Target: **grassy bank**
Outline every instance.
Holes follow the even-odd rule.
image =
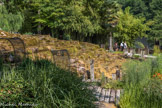
[[[123,68],[124,74],[125,74],[124,77],[124,93],[121,98],[120,103],[121,108],[161,108],[162,104],[162,55],[156,59],[143,61],[144,62],[135,61],[131,61],[127,62]]]
[[[4,66],[1,62],[0,67],[1,74],[0,87],[0,102],[4,102],[2,104],[13,103],[17,105],[20,103],[25,103],[32,104],[36,105],[33,107],[38,107],[38,108],[42,107],[47,108],[84,108],[88,107],[89,108],[93,108],[95,107],[93,103],[95,99],[93,96],[91,91],[85,88],[88,86],[86,83],[82,82],[80,78],[75,74],[65,70],[60,69],[50,62],[45,60],[33,61],[26,59],[23,63],[15,67],[8,66]]]

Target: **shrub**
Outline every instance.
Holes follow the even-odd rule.
[[[137,42],[135,43],[139,48],[144,49],[145,48],[144,44],[141,42]]]
[[[30,32],[26,32],[26,33],[23,34],[25,35],[32,35],[34,34]]]
[[[70,40],[71,38],[72,37],[68,34],[65,34],[63,37],[64,40]]]
[[[61,69],[57,67],[49,61],[45,60],[32,61],[28,59],[26,59],[23,63],[19,65],[15,68],[8,67],[8,70],[3,69],[3,77],[1,80],[0,87],[4,87],[7,89],[11,88],[14,89],[12,85],[15,85],[13,81],[17,81],[17,79],[21,80],[20,82],[18,81],[17,85],[19,85],[18,88],[15,88],[16,90],[20,90],[20,92],[14,92],[15,97],[10,100],[7,99],[2,101],[6,102],[10,101],[11,103],[15,98],[16,102],[30,102],[31,99],[33,103],[34,103],[38,105],[37,107],[41,107],[48,108],[52,107],[57,108],[72,108],[76,107],[79,108],[83,108],[88,107],[93,108],[95,107],[93,103],[95,99],[91,91],[87,89],[88,84],[81,81],[81,77],[80,79],[76,74],[72,73],[69,71]],[[8,72],[8,71],[12,73],[9,74],[4,74]],[[1,97],[0,97],[1,100],[3,98]],[[25,96],[27,95],[28,97]]]
[[[32,104],[35,97],[34,96],[33,89],[30,85],[30,84],[26,82],[22,79],[14,79],[16,80],[6,81],[8,82],[3,82],[0,86],[0,102],[4,102],[6,104],[10,102],[13,103],[21,103],[19,102],[26,103],[30,103]]]
[[[159,53],[160,55],[160,49],[158,45],[154,45],[154,54],[152,55],[158,56]]]
[[[160,56],[156,59],[143,61],[144,62],[134,61],[130,61],[125,64],[125,66],[123,66],[124,78],[123,77],[124,83],[124,93],[121,97],[120,102],[120,107],[123,108],[160,108],[162,105],[161,101],[162,99],[162,93],[161,95],[162,85],[161,87],[162,80],[154,76],[157,74],[161,76],[162,72],[161,69],[162,71],[162,56]]]
[[[134,55],[132,56],[136,59],[140,58],[140,56],[138,55]]]
[[[109,82],[105,84],[104,88],[109,89],[121,89],[123,86],[123,82],[116,80],[110,80]]]

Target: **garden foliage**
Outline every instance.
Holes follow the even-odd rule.
[[[26,59],[23,63],[17,66],[18,67],[3,66],[2,65],[3,69],[1,72],[2,76],[1,75],[0,86],[0,102],[7,103],[27,103],[37,105],[34,107],[55,108],[83,108],[88,107],[93,108],[95,107],[93,103],[95,99],[91,91],[87,89],[87,84],[81,81],[81,79],[75,74],[65,70],[60,69],[50,62],[46,60],[32,61],[28,59]]]
[[[121,108],[160,108],[162,105],[162,93],[161,95],[162,87],[162,55],[160,55],[157,59],[142,61],[144,62],[135,61],[131,61],[127,62],[123,68],[124,74],[124,93],[121,97],[120,104]]]

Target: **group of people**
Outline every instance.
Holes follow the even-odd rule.
[[[122,42],[120,45],[120,47],[117,42],[116,42],[113,47],[114,51],[120,51],[118,50],[122,51],[127,48],[127,46],[126,42]]]

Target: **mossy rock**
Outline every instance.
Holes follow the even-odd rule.
[[[41,46],[37,49],[40,50],[44,50],[44,46]]]
[[[71,47],[69,51],[72,53],[77,53],[78,51],[79,50],[75,47],[72,48]]]
[[[28,52],[26,53],[32,53],[32,50],[30,49],[26,51]]]
[[[26,44],[28,46],[35,46],[39,44],[39,42],[35,39],[31,39],[27,41]]]
[[[85,42],[73,41],[58,40],[57,38],[52,38],[49,36],[44,36],[46,35],[40,36],[42,35],[35,36],[27,35],[29,36],[24,35],[20,35],[14,34],[10,35],[10,33],[6,34],[11,37],[18,37],[18,36],[22,38],[25,42],[27,49],[28,52],[32,52],[33,51],[29,48],[35,48],[39,47],[39,50],[48,50],[52,49],[57,50],[67,49],[68,50],[71,57],[72,58],[77,58],[85,62],[85,67],[88,71],[90,68],[90,60],[93,59],[95,60],[95,72],[97,77],[99,77],[101,76],[101,72],[105,70],[106,72],[106,66],[109,66],[111,62],[114,62],[114,59],[111,58],[116,56],[116,54],[113,55],[109,53],[105,50],[99,47],[99,45],[97,45]],[[42,52],[44,53],[39,56],[43,58],[45,57],[43,56],[47,56],[47,59],[50,59],[51,55],[51,54],[47,52]],[[101,66],[98,65],[101,64],[105,64]],[[43,41],[45,41],[44,44],[43,46]],[[75,70],[76,73],[76,69],[72,69]],[[31,54],[30,56],[32,56]]]

